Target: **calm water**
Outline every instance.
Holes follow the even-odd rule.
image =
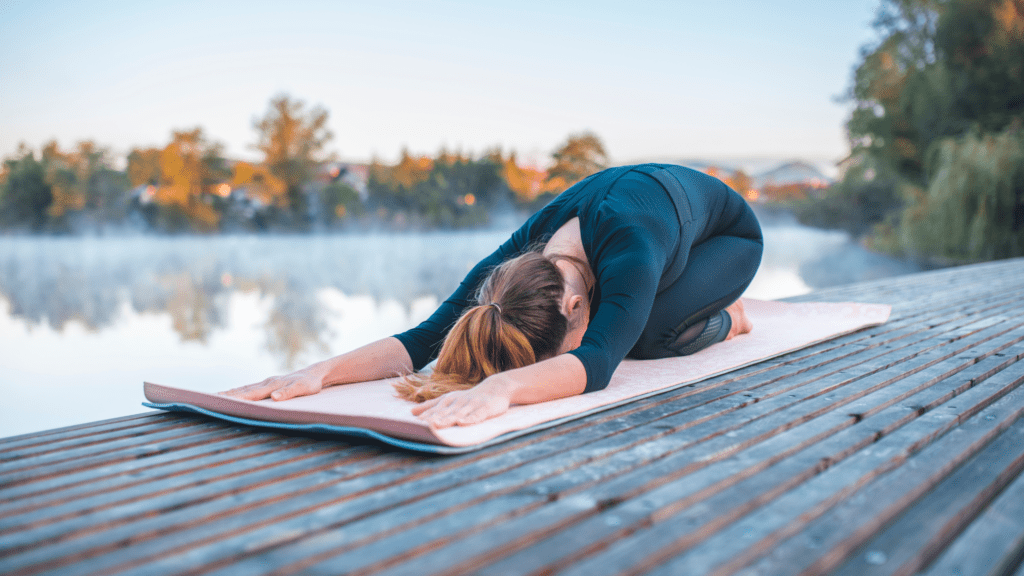
[[[475,263],[509,235],[506,231],[275,237],[245,236],[198,238],[3,238],[0,246],[0,437],[140,412],[143,380],[215,391],[257,381],[270,374],[284,372],[405,329],[425,318]],[[761,268],[746,296],[769,299],[801,294],[817,288],[915,271],[915,267],[866,252],[842,233],[815,230],[782,220],[765,222],[766,249]]]

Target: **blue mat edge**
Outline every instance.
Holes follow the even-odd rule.
[[[235,423],[261,427],[324,433],[369,438],[397,447],[415,451],[440,454],[459,454],[482,448],[483,444],[466,447],[453,447],[430,444],[397,438],[368,429],[356,427],[348,427],[323,424],[297,424],[251,419],[229,415],[213,411],[185,403],[172,403],[162,404],[143,402],[142,406],[172,412],[182,412],[199,414]]]

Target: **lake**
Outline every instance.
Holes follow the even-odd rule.
[[[132,237],[4,237],[0,248],[0,437],[141,412],[143,380],[215,391],[258,381],[271,374],[285,372],[411,327],[428,316],[471,267],[507,237],[511,229],[482,231],[415,233],[374,233],[290,236]],[[867,252],[843,233],[809,228],[779,216],[763,219],[766,246],[762,266],[745,296],[772,299],[807,293],[813,289],[918,271],[916,266]]]

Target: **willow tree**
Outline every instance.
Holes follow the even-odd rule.
[[[977,129],[962,137],[944,139],[935,146],[928,163],[929,183],[903,214],[899,240],[908,252],[942,256],[955,262],[1024,256],[1024,133],[1017,124],[997,133],[985,133]]]

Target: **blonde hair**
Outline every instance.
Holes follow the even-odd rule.
[[[394,385],[399,397],[417,402],[423,402],[452,391],[469,389],[487,377],[500,372],[526,366],[556,354],[568,330],[568,321],[560,309],[564,288],[562,275],[553,261],[545,257],[539,247],[496,266],[483,282],[476,296],[477,305],[467,309],[451,328],[442,345],[433,373],[428,375],[411,374]]]

